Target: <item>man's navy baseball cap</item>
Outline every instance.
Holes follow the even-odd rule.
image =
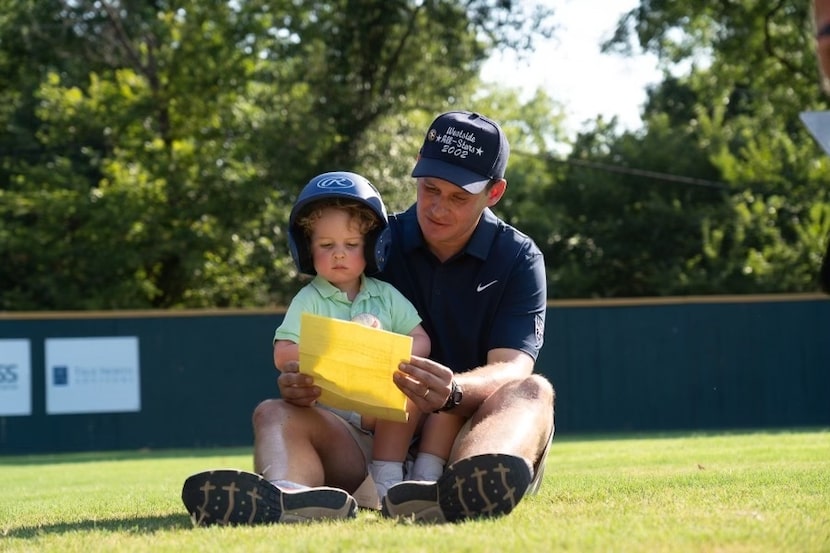
[[[509,155],[509,145],[503,131],[497,123],[482,115],[466,111],[451,111],[438,116],[431,124],[420,152],[420,157],[412,172],[412,177],[432,177],[447,180],[473,194],[480,193],[491,179],[503,179]]]

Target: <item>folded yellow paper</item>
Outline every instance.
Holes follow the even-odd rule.
[[[348,410],[385,419],[402,422],[407,421],[406,398],[393,382],[392,376],[400,362],[411,358],[412,337],[364,326],[358,323],[302,313],[299,343],[300,372],[311,375],[322,390],[319,402],[331,407]]]

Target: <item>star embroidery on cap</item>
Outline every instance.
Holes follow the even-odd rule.
[[[479,146],[476,150],[477,155],[481,156],[483,153],[483,149],[480,147]]]

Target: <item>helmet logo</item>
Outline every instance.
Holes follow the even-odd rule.
[[[343,189],[352,188],[356,185],[347,177],[343,176],[332,176],[320,179],[317,183],[317,187],[323,189]]]

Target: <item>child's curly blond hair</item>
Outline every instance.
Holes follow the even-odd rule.
[[[360,233],[364,235],[377,228],[380,223],[377,216],[371,208],[357,201],[339,198],[327,198],[315,202],[306,208],[298,218],[296,223],[303,231],[306,238],[310,237],[315,224],[322,216],[324,210],[328,208],[338,209],[344,211],[349,215],[350,223],[356,225]]]

